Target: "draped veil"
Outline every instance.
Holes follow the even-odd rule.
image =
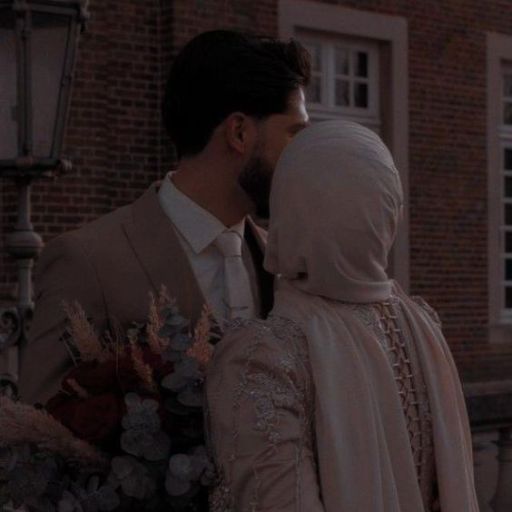
[[[395,236],[403,202],[400,178],[389,151],[375,133],[355,123],[344,121],[327,121],[305,129],[287,147],[277,165],[272,186],[269,237],[265,262],[266,269],[280,277],[273,314],[292,319],[301,326],[306,337],[315,389],[315,431],[322,501],[327,512],[420,512],[424,510],[415,472],[404,416],[389,362],[372,329],[356,314],[357,306],[386,300],[393,296],[399,305],[401,321],[415,347],[425,382],[432,418],[432,434],[441,512],[476,512],[478,507],[474,489],[471,436],[458,374],[436,318],[401,291],[387,275],[388,258]]]

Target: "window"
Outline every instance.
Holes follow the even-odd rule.
[[[499,258],[502,271],[502,295],[501,299],[502,305],[501,317],[504,322],[512,323],[512,68],[503,64],[501,71],[501,118],[498,129],[501,154],[499,170],[500,178],[500,191],[501,221],[499,227]]]
[[[503,76],[502,81],[503,85],[502,90],[503,100],[503,124],[508,127],[508,126],[512,126],[512,68],[510,69],[505,68],[503,71]]]
[[[512,36],[490,33],[487,37],[487,112],[488,184],[488,206],[489,218],[488,251],[489,270],[488,279],[489,301],[489,334],[491,342],[510,342],[512,334]]]
[[[361,123],[379,133],[390,149],[400,173],[405,194],[404,215],[391,256],[390,267],[391,273],[407,291],[409,284],[409,224],[408,201],[408,82],[407,24],[405,18],[312,1],[300,0],[279,0],[279,32],[283,40],[292,37],[300,40],[312,54],[313,71],[311,84],[306,92],[308,111],[312,121],[318,121],[336,118],[348,119]]]
[[[312,80],[306,92],[309,110],[313,119],[327,119],[339,116],[351,118],[373,125],[378,124],[379,101],[379,59],[378,46],[369,44],[357,43],[341,38],[329,39],[311,35],[299,33],[298,37],[311,54],[312,60]]]
[[[501,227],[501,245],[503,249],[501,258],[504,277],[504,307],[503,316],[512,317],[512,140],[511,145],[503,145],[502,174],[502,181],[503,185],[502,192],[503,223]]]

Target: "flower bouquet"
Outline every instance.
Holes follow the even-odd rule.
[[[136,324],[126,332],[99,338],[79,305],[66,306],[70,325],[68,342],[75,364],[63,379],[60,392],[48,401],[43,410],[0,397],[0,510],[21,512],[46,511],[67,512],[132,511],[207,511],[208,488],[215,474],[205,448],[203,421],[203,386],[205,369],[212,352],[214,338],[210,313],[206,308],[193,331],[163,291],[158,298],[151,298],[148,322],[144,325]]]

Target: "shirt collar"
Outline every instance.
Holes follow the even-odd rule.
[[[169,173],[163,181],[158,192],[160,205],[166,214],[183,237],[189,244],[195,253],[198,254],[211,244],[220,234],[228,229],[237,232],[243,240],[245,227],[245,217],[238,223],[228,228],[217,218],[192,200],[178,189],[171,180],[172,173]]]

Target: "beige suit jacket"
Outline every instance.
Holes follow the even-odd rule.
[[[158,184],[153,184],[138,200],[76,230],[60,236],[50,242],[42,253],[36,269],[36,305],[28,343],[21,351],[19,388],[21,399],[29,403],[44,402],[58,391],[62,377],[73,363],[62,337],[66,328],[66,318],[62,306],[63,301],[79,301],[99,332],[121,325],[125,326],[134,321],[143,322],[147,319],[150,292],[157,293],[162,285],[166,286],[171,296],[175,298],[184,316],[194,322],[198,318],[205,300],[172,223],[161,208],[158,199]],[[262,267],[265,233],[249,219],[246,239],[256,269],[262,306],[261,315],[265,317],[272,305],[272,278]]]

